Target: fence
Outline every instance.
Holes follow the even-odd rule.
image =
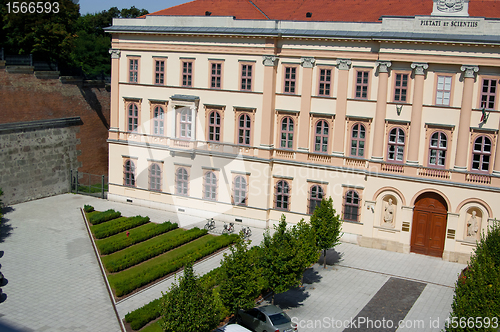
[[[89,195],[102,198],[103,199],[107,198],[108,186],[108,177],[104,175],[97,175],[81,172],[77,170],[71,170],[70,172],[71,182],[70,180],[71,186],[70,191],[73,193]]]

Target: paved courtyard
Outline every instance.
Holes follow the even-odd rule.
[[[5,294],[0,305],[0,331],[85,331],[94,332],[121,331],[117,316],[123,318],[125,314],[161,296],[161,291],[167,290],[174,278],[169,278],[116,304],[116,309],[110,298],[79,209],[85,204],[91,204],[98,210],[113,208],[122,212],[125,216],[138,215],[149,216],[153,222],[176,221],[182,227],[203,226],[203,220],[199,218],[79,195],[66,194],[15,205],[7,210],[0,240],[0,258],[1,270],[8,281],[2,288]],[[327,262],[335,264],[324,267],[316,265],[307,271],[304,278],[305,287],[276,296],[276,300],[301,327],[299,331],[343,331],[346,322],[373,307],[373,299],[388,281],[395,279],[422,284],[423,290],[416,295],[416,299],[404,318],[404,325],[397,331],[436,331],[442,328],[450,310],[453,294],[453,286],[458,274],[465,265],[443,261],[437,258],[413,254],[404,254],[360,247],[352,244],[343,243],[328,253]],[[195,270],[202,275],[220,264],[223,252],[195,265]],[[262,238],[263,229],[253,229],[252,241],[257,245]]]

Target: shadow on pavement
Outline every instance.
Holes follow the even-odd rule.
[[[332,248],[327,250],[326,259],[326,265],[331,266],[332,266],[341,261],[342,261],[343,253],[339,253],[334,249]],[[324,262],[324,258],[323,251],[321,251],[321,255],[318,261],[319,265],[323,266]]]
[[[3,207],[2,212],[4,215],[1,219],[0,222],[0,243],[4,241],[11,233],[13,229],[9,222],[11,220],[7,218],[6,219],[5,215],[11,212],[15,210],[13,207]]]
[[[313,267],[306,269],[303,275],[303,285],[289,290],[287,292],[275,295],[275,303],[282,309],[287,309],[296,308],[302,306],[304,301],[309,295],[308,289],[311,285],[320,281],[322,277],[320,275]]]
[[[26,328],[21,329],[15,328],[0,321],[0,331],[5,332],[34,332],[34,330]],[[0,318],[1,320],[1,315]]]

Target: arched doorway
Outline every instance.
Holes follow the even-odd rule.
[[[444,246],[446,231],[448,207],[446,201],[438,194],[432,192],[428,192],[420,195],[415,202],[413,215],[410,252],[439,257],[442,257]]]

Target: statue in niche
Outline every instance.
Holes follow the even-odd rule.
[[[467,237],[472,238],[476,238],[476,237],[478,230],[478,223],[477,219],[478,219],[476,215],[476,211],[472,211],[472,214],[468,222],[467,223]]]
[[[392,225],[394,217],[394,206],[392,202],[392,198],[388,198],[388,203],[385,208],[384,215],[384,223],[387,224]]]

